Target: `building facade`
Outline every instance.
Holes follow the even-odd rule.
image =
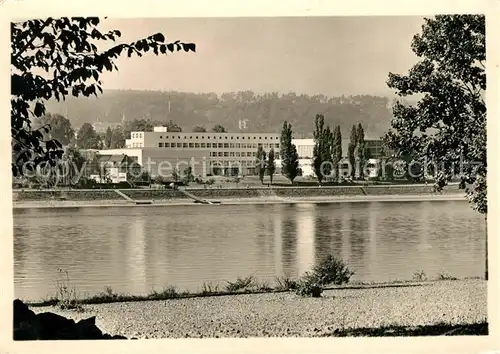
[[[206,165],[205,169],[207,175],[245,175],[254,174],[256,159],[256,152],[260,145],[267,154],[272,147],[275,152],[275,158],[279,160],[280,152],[280,134],[276,133],[226,133],[204,132],[167,132],[165,127],[155,127],[153,132],[131,132],[131,138],[126,140],[126,148],[120,151],[127,151],[131,149],[156,149],[159,155],[170,157],[178,156],[182,154],[184,158],[191,156],[198,158],[203,155]]]

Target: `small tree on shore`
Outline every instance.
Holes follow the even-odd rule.
[[[357,135],[357,129],[355,125],[354,124],[351,130],[350,139],[350,141],[348,147],[348,158],[351,169],[351,178],[355,179],[356,173],[356,148],[358,140]]]
[[[276,169],[275,156],[274,148],[271,148],[268,154],[267,165],[266,163],[267,172],[270,178],[270,182],[272,185],[273,181],[273,176],[275,172]]]
[[[335,174],[337,178],[337,180],[340,180],[340,163],[342,159],[342,137],[341,133],[340,126],[336,126],[336,127],[333,134],[332,151],[332,161]]]
[[[330,176],[332,171],[332,149],[333,133],[328,125],[325,127],[323,114],[317,114],[315,120],[315,126],[314,137],[315,145],[313,151],[313,166],[319,185],[323,181],[325,177]]]
[[[315,118],[315,130],[313,134],[315,144],[313,150],[313,167],[317,180],[320,185],[323,179],[323,174],[321,169],[323,161],[324,153],[323,155],[324,145],[324,129],[325,131],[324,122],[324,116],[321,114],[317,114]]]
[[[179,181],[179,172],[177,168],[173,168],[172,173],[172,177],[176,183],[177,182]]]
[[[299,175],[299,158],[296,147],[292,142],[292,137],[293,133],[291,124],[285,121],[282,130],[280,140],[281,169],[281,173],[293,183],[294,179]]]
[[[192,172],[192,167],[190,166],[184,170],[183,178],[182,180],[184,185],[186,185],[186,186],[193,181],[194,181],[194,176]]]
[[[256,155],[256,172],[258,175],[261,182],[262,185],[264,183],[263,182],[266,170],[266,154],[264,150],[263,149],[262,145],[259,145]]]
[[[366,147],[365,143],[364,130],[361,124],[362,123],[359,123],[357,129],[356,135],[357,141],[355,152],[355,158],[357,161],[358,175],[360,179],[364,179],[364,168],[366,161],[367,156],[366,153]]]

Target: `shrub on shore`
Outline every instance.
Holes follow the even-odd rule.
[[[257,286],[256,280],[254,276],[250,276],[246,277],[238,277],[235,282],[232,282],[228,281],[227,283],[226,290],[229,292],[234,292],[239,291],[250,290],[257,287],[256,284]]]
[[[320,285],[324,286],[332,284],[337,285],[341,285],[349,282],[350,279],[354,274],[346,265],[342,260],[338,259],[333,255],[328,255],[319,263],[313,267],[313,273],[317,278]]]
[[[323,291],[323,287],[320,283],[316,275],[312,273],[307,272],[299,279],[296,290],[296,294],[305,297],[320,297]]]
[[[348,268],[344,262],[333,255],[329,255],[323,259],[323,260],[313,267],[312,272],[307,272],[299,279],[296,291],[297,295],[304,296],[319,297],[323,291],[324,287],[331,284],[340,285],[348,283],[351,277],[354,273]]]
[[[58,300],[59,305],[61,309],[70,309],[83,310],[79,303],[77,293],[75,288],[71,286],[70,281],[69,275],[67,271],[60,268],[58,270],[59,277],[56,281],[56,297]]]
[[[298,284],[297,280],[295,280],[291,278],[283,276],[279,277],[275,278],[276,287],[275,285],[275,290],[280,291],[287,291],[294,290],[297,288]]]
[[[418,270],[420,271],[416,271],[413,275],[413,280],[416,281],[421,282],[429,280],[426,274],[423,270]]]

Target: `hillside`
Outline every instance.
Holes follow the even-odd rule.
[[[299,95],[292,93],[281,95],[274,93],[259,95],[249,91],[232,93],[225,93],[221,95],[178,92],[140,91],[125,91],[109,90],[97,98],[79,98],[69,97],[65,102],[49,101],[47,105],[48,112],[67,115],[76,130],[85,122],[93,123],[97,120],[112,123],[120,122],[124,116],[127,121],[143,118],[165,123],[170,120],[175,121],[185,131],[192,131],[194,126],[202,126],[209,130],[216,124],[222,125],[230,132],[240,131],[263,132],[280,131],[284,120],[291,122],[296,133],[312,133],[314,117],[318,113],[324,113],[326,122],[332,126],[340,125],[343,134],[348,134],[353,124],[361,123],[369,137],[380,137],[388,129],[392,116],[391,107],[392,101],[386,97],[364,95],[344,97],[335,97]]]

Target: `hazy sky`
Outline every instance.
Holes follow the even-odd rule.
[[[120,72],[103,74],[104,89],[131,89],[170,90],[200,92],[227,92],[243,90],[258,92],[276,91],[282,93],[293,91],[298,93],[334,95],[365,94],[391,94],[385,83],[389,72],[405,73],[417,60],[410,47],[412,37],[420,31],[424,18],[418,17],[299,17],[293,18],[221,18],[161,19],[103,19],[102,28],[122,30],[122,41],[126,43],[161,31],[169,41],[178,40],[197,43],[197,53],[178,52],[172,55],[156,57],[151,53],[139,58],[121,57],[117,62]]]

